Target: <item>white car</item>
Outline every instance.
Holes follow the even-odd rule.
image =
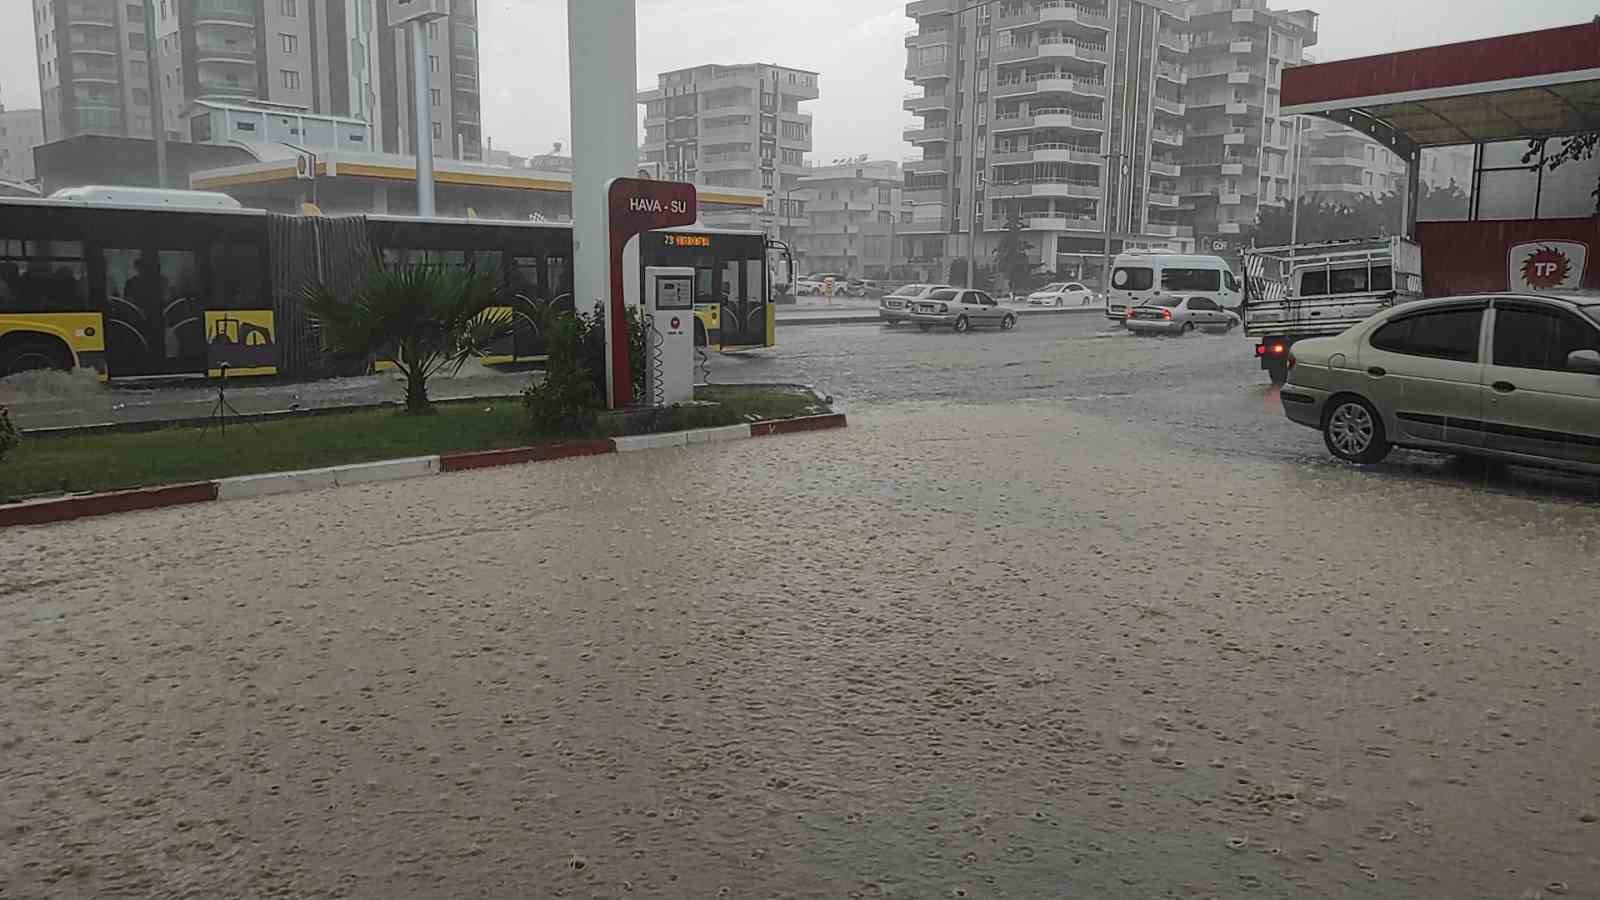
[[[1097,293],[1081,283],[1073,282],[1051,283],[1028,295],[1027,302],[1029,306],[1077,307],[1098,305],[1101,301]]]
[[[796,295],[806,296],[821,294],[823,286],[821,282],[808,278],[801,278],[796,281],[794,291]]]
[[[996,327],[1008,331],[1014,329],[1018,321],[1014,310],[1001,304],[990,295],[982,291],[951,288],[942,288],[912,303],[911,320],[924,333],[934,327],[948,327],[958,333],[964,333],[976,327]]]
[[[914,302],[925,298],[936,291],[948,289],[949,285],[913,283],[903,286],[880,299],[879,312],[880,320],[892,326],[900,323],[911,321],[911,314]]]

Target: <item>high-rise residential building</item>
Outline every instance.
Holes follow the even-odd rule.
[[[896,161],[872,161],[864,157],[810,168],[798,180],[799,191],[783,202],[793,206],[782,211],[786,221],[795,213],[802,223],[780,233],[791,245],[801,271],[824,272],[875,279],[894,278],[899,261],[897,242],[903,181]]]
[[[155,55],[166,132],[174,140],[191,140],[190,103],[199,100],[233,103],[263,101],[285,109],[361,120],[372,125],[377,149],[398,154],[411,151],[410,33],[387,27],[385,4],[371,0],[34,0],[35,32],[48,141],[85,133],[150,138],[153,110],[147,63],[144,2],[154,3]],[[450,15],[427,25],[432,86],[430,109],[436,154],[448,158],[479,159],[481,130],[478,77],[476,0],[452,0]]]
[[[1286,11],[1268,9],[1266,0],[1185,0],[1191,47],[1186,69],[1185,99],[1187,110],[1182,192],[1186,217],[1200,237],[1240,234],[1256,222],[1262,205],[1282,205],[1290,195],[1294,123],[1279,115],[1282,70],[1305,62],[1305,49],[1317,43],[1319,14],[1308,10]]]
[[[1307,116],[1299,123],[1303,132],[1298,191],[1300,196],[1314,200],[1349,206],[1362,196],[1376,200],[1387,194],[1402,193],[1407,189],[1407,163],[1387,148],[1356,130],[1323,118]]]
[[[805,170],[806,155],[813,147],[812,114],[800,111],[800,103],[819,98],[818,73],[763,63],[708,65],[659,74],[657,88],[639,92],[637,101],[644,107],[645,125],[642,163],[665,178],[693,183],[706,187],[728,187],[759,190],[766,195],[764,225],[774,220],[782,200],[790,200]]]
[[[7,110],[0,106],[0,179],[25,182],[34,180],[35,174],[33,148],[44,142],[42,110],[37,109]]]
[[[904,255],[927,278],[944,278],[950,260],[966,258],[974,211],[977,218],[976,257],[985,265],[1011,217],[1019,219],[1036,260],[1045,270],[1087,277],[1100,271],[1107,233],[1114,252],[1133,247],[1184,246],[1187,235],[1178,220],[1179,153],[1183,145],[1181,73],[1187,50],[1180,4],[1166,0],[1009,0],[961,14],[962,0],[916,0],[905,8],[918,27],[907,39],[907,78],[920,89],[904,106],[923,121],[904,135],[923,155],[903,166],[910,221],[901,224]],[[971,195],[976,156],[976,205],[967,201]]]

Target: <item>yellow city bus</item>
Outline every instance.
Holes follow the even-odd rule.
[[[216,194],[127,190],[138,202],[0,198],[0,376],[35,368],[92,368],[110,380],[148,376],[219,376],[225,363],[231,375],[274,375],[307,379],[349,371],[325,357],[307,322],[300,291],[312,280],[352,287],[375,259],[390,263],[434,262],[500,272],[514,291],[530,299],[558,303],[571,298],[572,232],[569,224],[376,216],[299,217],[242,209]],[[689,229],[641,235],[640,265],[683,265],[696,267],[698,342],[714,350],[742,350],[775,345],[772,278],[766,238],[758,233]],[[491,363],[535,360],[543,354],[536,334],[521,331],[485,361]]]

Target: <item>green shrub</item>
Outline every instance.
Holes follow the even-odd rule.
[[[547,358],[544,382],[531,385],[523,393],[531,431],[537,435],[575,435],[593,431],[598,411],[605,407],[607,360],[605,350],[604,316],[598,305],[588,313],[548,309],[537,326],[546,339]],[[628,310],[629,350],[632,380],[630,401],[637,403],[643,399],[648,349],[648,331],[637,308]]]
[[[8,409],[0,404],[0,460],[4,459],[7,454],[19,444],[20,438],[17,430],[11,421]]]

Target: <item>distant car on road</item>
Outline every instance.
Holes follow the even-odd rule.
[[[1506,462],[1600,474],[1600,296],[1548,294],[1455,297],[1411,302],[1383,311],[1339,335],[1298,341],[1289,352],[1288,378],[1279,395],[1289,420],[1322,431],[1328,451],[1344,461],[1366,464],[1380,462],[1394,446],[1498,459]]]
[[[1229,333],[1240,324],[1240,318],[1207,297],[1187,297],[1169,296],[1151,300],[1144,305],[1128,308],[1125,320],[1126,328],[1135,333],[1158,334],[1189,334],[1198,329],[1219,330]]]
[[[959,333],[978,327],[995,327],[1005,330],[1012,330],[1017,324],[1016,311],[1001,304],[984,291],[944,288],[935,291],[912,305],[911,319],[923,332],[935,327],[949,327]]]
[[[1029,306],[1076,307],[1096,305],[1101,302],[1097,294],[1085,285],[1074,282],[1051,283],[1027,296],[1027,302]]]
[[[931,284],[907,284],[880,299],[879,312],[879,319],[892,326],[904,322],[911,322],[911,307],[917,300],[924,299],[936,291],[949,289],[949,285]]]
[[[798,278],[795,284],[795,295],[806,296],[821,294],[823,286],[822,282],[806,277]]]

